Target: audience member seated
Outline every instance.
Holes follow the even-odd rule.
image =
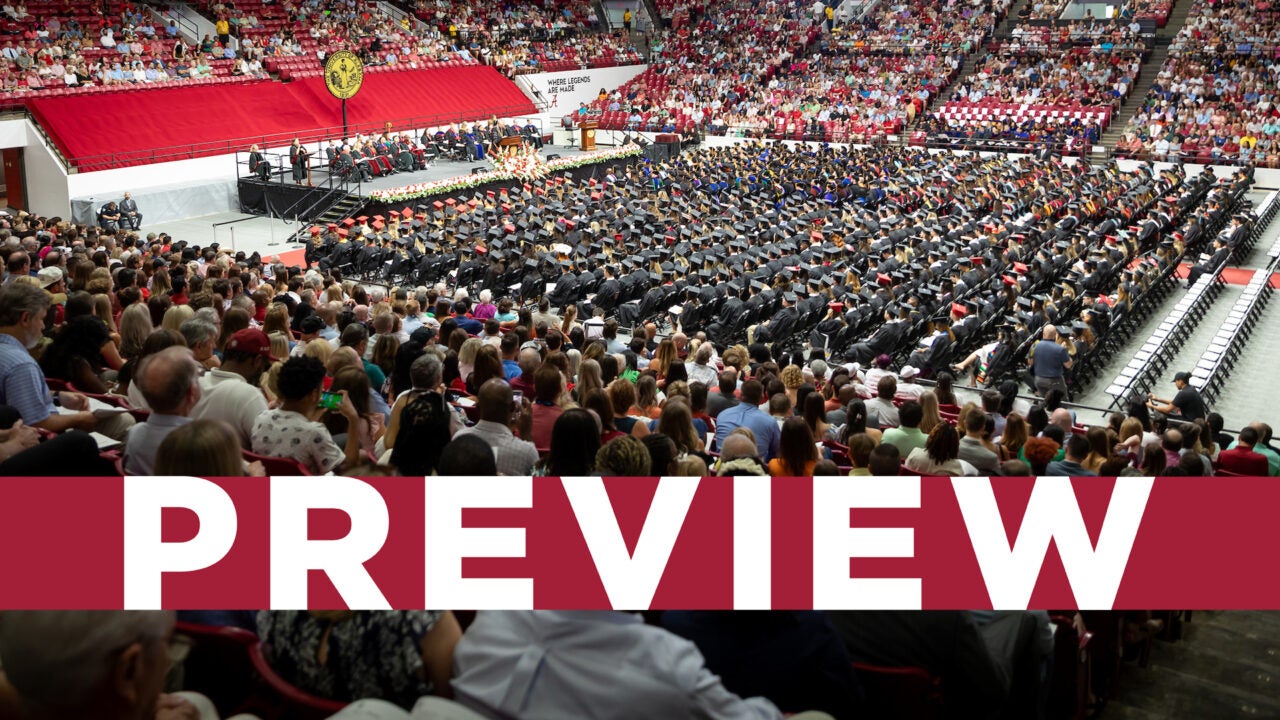
[[[729,691],[708,667],[695,644],[658,627],[646,625],[639,615],[608,611],[586,612],[559,611],[519,612],[480,611],[454,650],[453,692],[460,702],[489,716],[520,717],[606,716],[611,708],[624,707],[641,716],[671,718],[782,718],[778,708],[764,697],[742,698]]]
[[[264,411],[255,422],[250,436],[253,453],[296,460],[313,474],[324,474],[334,470],[344,463],[355,464],[361,455],[361,438],[358,432],[347,433],[345,452],[333,440],[329,432],[319,420],[326,412],[336,412],[320,405],[325,369],[320,361],[310,357],[289,358],[281,367],[276,382],[281,402],[279,409]],[[347,421],[349,427],[357,426],[361,418],[346,391],[340,391],[341,401],[336,411]]]
[[[430,693],[449,697],[455,647],[461,635],[461,628],[451,611],[265,611],[258,613],[257,628],[270,665],[286,682],[318,697],[347,701],[376,697],[409,710],[420,697]]]

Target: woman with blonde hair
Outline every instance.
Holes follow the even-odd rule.
[[[333,346],[327,341],[322,339],[306,343],[303,348],[302,355],[320,360],[326,366],[333,352]]]
[[[922,419],[918,429],[927,436],[936,425],[942,422],[939,410],[939,404],[937,395],[931,389],[921,394],[919,401],[922,411]]]
[[[596,360],[582,360],[577,375],[578,380],[574,389],[574,393],[580,404],[584,401],[588,393],[594,390],[604,390],[600,365]]]
[[[171,431],[161,443],[156,454],[154,472],[158,475],[221,477],[245,476],[245,470],[238,433],[223,421],[198,418]]]
[[[458,362],[460,378],[463,383],[467,382],[474,370],[477,356],[484,343],[478,338],[469,338],[458,348]]]
[[[803,408],[799,407],[798,390],[804,383],[803,372],[799,366],[793,365],[788,365],[780,372],[780,380],[782,381],[787,397],[791,402],[791,406],[799,412],[803,413]]]
[[[161,324],[161,329],[168,329],[180,331],[182,324],[193,317],[195,313],[193,309],[188,305],[174,305],[167,309],[164,314]]]
[[[277,358],[288,358],[290,353],[289,342],[289,334],[280,332],[273,332],[268,334],[272,355]]]
[[[292,346],[292,335],[289,328],[290,320],[287,306],[281,303],[272,303],[265,312],[262,329],[269,336],[273,333],[283,333]]]
[[[121,316],[119,329],[121,340],[120,354],[127,360],[134,359],[141,353],[143,345],[154,329],[151,322],[150,314],[146,305],[141,303],[134,303],[125,309]]]

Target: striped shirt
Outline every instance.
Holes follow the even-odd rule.
[[[12,407],[20,413],[23,421],[28,426],[33,426],[44,421],[57,411],[47,386],[43,372],[36,361],[19,341],[11,335],[0,334],[0,404]]]

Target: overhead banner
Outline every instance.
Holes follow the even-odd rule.
[[[1280,485],[1272,478],[1004,478],[958,477],[683,478],[509,477],[354,478],[329,476],[203,479],[190,477],[10,478],[0,481],[0,547],[8,548],[0,609],[308,608],[317,609],[989,609],[1279,609],[1280,577],[1257,568],[1280,549],[1273,508],[1280,506]]]
[[[646,70],[648,65],[631,65],[626,66],[521,75],[516,78],[517,83],[535,103],[547,102],[547,111],[556,116],[575,111],[583,102],[588,104],[597,99],[601,88],[610,93]]]

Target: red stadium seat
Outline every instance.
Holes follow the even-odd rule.
[[[246,449],[242,449],[242,455],[247,462],[261,462],[268,475],[273,476],[277,475],[286,476],[308,476],[313,474],[300,462],[292,459],[268,456],[255,453]]]
[[[942,681],[924,669],[916,667],[886,667],[854,662],[853,666],[859,683],[866,695],[865,709],[868,717],[885,718],[901,718],[913,720],[934,720],[944,717]]]
[[[266,660],[264,649],[262,643],[256,643],[248,649],[252,665],[263,685],[255,693],[254,708],[262,715],[278,718],[287,718],[291,720],[322,720],[344,709],[348,703],[318,697],[305,692],[295,687],[279,676]]]

